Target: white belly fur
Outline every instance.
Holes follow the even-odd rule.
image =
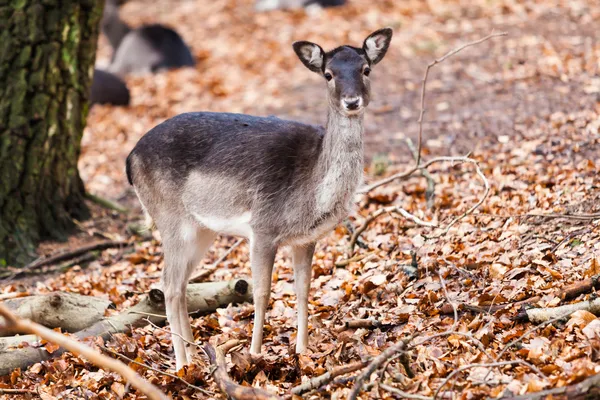
[[[221,217],[200,215],[196,213],[191,213],[200,224],[213,231],[220,233],[240,236],[248,238],[252,237],[252,230],[250,225],[251,217],[251,212],[246,212],[240,215],[226,218]]]

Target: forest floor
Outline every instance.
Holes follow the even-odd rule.
[[[289,252],[284,248],[277,257],[264,343],[265,359],[256,366],[249,359],[247,342],[227,358],[233,380],[283,395],[300,383],[340,365],[368,359],[414,333],[407,361],[414,376],[410,378],[398,358],[368,379],[359,398],[400,398],[388,386],[426,397],[469,399],[509,396],[574,384],[600,372],[600,320],[586,311],[541,327],[513,319],[520,310],[516,305],[488,313],[494,306],[536,298],[529,306],[552,307],[566,303],[560,295],[566,287],[600,273],[600,2],[577,0],[493,0],[393,1],[349,0],[349,5],[335,9],[254,13],[251,0],[145,2],[132,0],[122,8],[121,16],[133,25],[158,21],[175,27],[189,44],[198,61],[197,67],[126,78],[133,97],[131,107],[94,106],[88,118],[79,166],[88,192],[119,202],[131,210],[126,215],[91,204],[93,214],[66,243],[43,243],[39,250],[43,256],[105,239],[133,241],[134,247],[104,250],[95,261],[46,276],[31,276],[2,285],[0,295],[22,290],[31,294],[66,291],[111,299],[118,311],[134,303],[159,280],[163,264],[159,235],[143,237],[132,234],[127,226],[141,218],[138,202],[124,175],[124,160],[141,135],[167,118],[186,111],[211,110],[276,116],[323,124],[326,100],[322,79],[303,68],[290,46],[294,40],[311,40],[328,49],[343,43],[359,45],[369,32],[390,25],[395,31],[389,53],[373,72],[373,100],[366,116],[366,183],[406,169],[414,163],[406,138],[417,141],[422,77],[427,64],[459,45],[502,30],[509,33],[465,50],[433,68],[429,76],[423,130],[423,157],[469,155],[477,161],[491,188],[483,204],[444,233],[443,227],[477,203],[486,190],[471,164],[436,164],[428,169],[435,183],[433,203],[426,204],[427,180],[417,174],[405,180],[392,182],[358,198],[350,222],[356,228],[376,209],[395,205],[442,228],[426,227],[387,212],[369,225],[353,253],[348,250],[351,235],[343,225],[318,243],[311,284],[309,353],[295,357],[295,298]],[[0,379],[0,387],[34,388],[47,398],[133,399],[140,397],[117,375],[99,370],[87,361],[68,353]],[[149,326],[114,336],[104,346],[162,371],[175,370],[169,334]],[[235,305],[192,320],[196,341],[220,344],[232,338],[247,341],[251,337],[252,305]],[[250,276],[247,245],[243,242],[208,279],[215,281]],[[136,370],[175,398],[188,399],[208,397],[169,377],[140,367]],[[181,375],[222,398],[206,360]],[[308,394],[306,398],[347,398],[354,383],[349,378]],[[220,236],[205,258],[207,265],[220,257],[236,239]],[[97,64],[106,66],[111,54],[106,39],[101,37]],[[378,323],[355,329],[338,328],[348,321],[374,319]],[[354,256],[365,256],[340,268],[335,264]],[[417,273],[410,272],[411,252],[416,253]],[[594,297],[594,293],[583,293],[572,302]],[[506,363],[498,367],[484,366],[497,360]],[[459,307],[455,320],[451,305]]]

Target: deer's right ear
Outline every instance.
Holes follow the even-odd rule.
[[[295,52],[304,65],[312,71],[317,73],[321,73],[323,71],[324,57],[325,54],[322,48],[317,44],[306,41],[299,41],[293,43],[293,47]]]

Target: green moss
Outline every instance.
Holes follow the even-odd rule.
[[[11,2],[11,6],[16,9],[20,9],[24,8],[27,4],[27,0],[14,0]]]

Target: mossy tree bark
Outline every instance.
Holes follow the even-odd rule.
[[[104,0],[0,0],[0,265],[20,266],[34,257],[36,242],[45,237],[62,238],[72,225],[72,217],[82,218],[88,215],[84,200],[84,188],[77,169],[80,144],[88,109],[88,100],[94,65],[100,19]]]

